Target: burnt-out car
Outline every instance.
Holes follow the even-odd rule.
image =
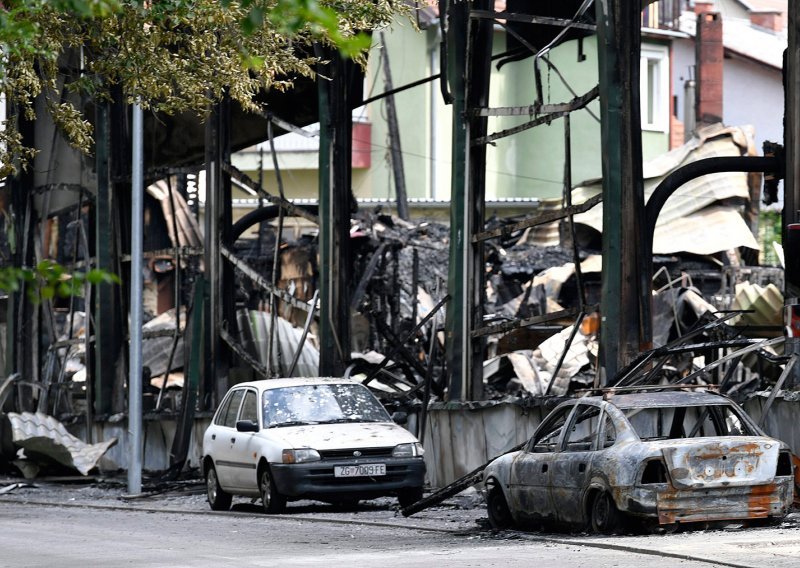
[[[571,400],[558,405],[538,427],[535,434],[522,449],[497,458],[486,467],[483,474],[490,523],[497,529],[520,525],[555,525],[570,529],[612,533],[629,524],[652,528],[672,528],[684,523],[730,520],[781,519],[793,502],[793,473],[790,449],[780,441],[766,436],[733,400],[713,392],[649,391],[625,394],[608,393]]]

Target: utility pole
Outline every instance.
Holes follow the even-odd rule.
[[[391,160],[395,186],[398,216],[404,220],[409,220],[408,204],[404,171],[404,166],[398,122],[395,105],[394,95],[390,95],[385,99],[389,137],[389,141]],[[385,87],[383,92],[389,92],[394,88],[391,73],[390,62],[385,40],[385,34],[381,30],[380,35],[381,49]]]
[[[641,350],[650,347],[651,337],[645,337],[644,314],[650,314],[650,297],[643,297],[646,289],[640,278],[646,263],[652,262],[652,258],[641,258],[642,238],[641,225],[644,218],[644,196],[642,174],[641,124],[639,92],[639,72],[641,44],[640,0],[608,0],[595,3],[598,42],[603,190],[603,250],[601,298],[600,375],[597,382],[603,386]]]

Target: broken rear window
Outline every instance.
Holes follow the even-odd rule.
[[[750,436],[755,434],[734,407],[729,405],[716,405],[712,406],[664,407],[625,410],[626,417],[641,440],[658,440],[721,436]]]

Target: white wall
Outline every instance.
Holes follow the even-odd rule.
[[[723,115],[725,124],[733,126],[754,125],[756,146],[760,155],[764,140],[782,143],[783,131],[782,121],[783,117],[784,100],[781,71],[744,59],[727,57],[724,61],[723,82]],[[694,39],[679,39],[673,43],[673,76],[674,94],[678,96],[678,118],[685,122],[684,111],[684,82],[695,75],[689,68],[695,64]]]

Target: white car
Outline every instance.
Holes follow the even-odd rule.
[[[328,378],[293,378],[254,381],[237,384],[225,396],[203,438],[203,466],[209,504],[213,510],[228,510],[233,496],[261,497],[264,509],[268,514],[281,512],[289,500],[309,498],[342,504],[353,504],[360,500],[389,495],[396,495],[402,507],[421,499],[425,473],[422,447],[415,436],[394,422],[382,405],[364,385],[351,380]]]

